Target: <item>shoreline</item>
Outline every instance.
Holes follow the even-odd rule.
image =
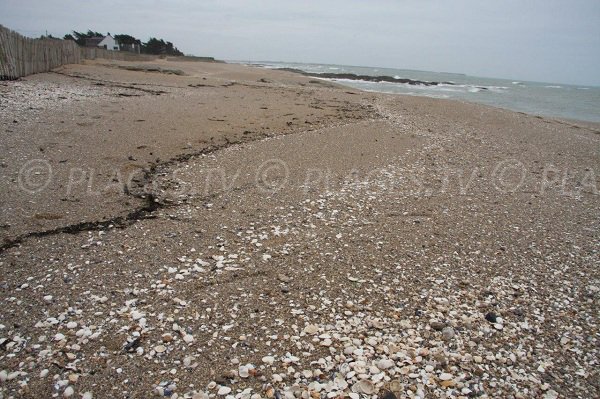
[[[469,102],[366,92],[285,72],[237,65],[166,61],[125,63],[96,60],[1,85],[2,240],[23,236],[0,251],[2,303],[5,309],[0,318],[0,392],[6,396],[39,397],[61,396],[68,385],[79,395],[90,391],[94,398],[168,396],[203,398],[315,397],[393,393],[394,397],[469,396],[571,397],[600,391],[597,381],[598,281],[599,138],[596,126],[560,121]]]
[[[551,93],[529,93],[521,99],[518,95],[509,99],[495,98],[479,98],[482,94],[493,97],[497,85],[504,84],[500,89],[508,90],[513,89],[522,89],[524,84],[531,90],[538,90],[546,88],[562,88],[567,87],[571,90],[580,89],[580,85],[558,84],[524,81],[515,86],[515,82],[501,78],[476,77],[463,74],[440,73],[434,72],[372,67],[363,67],[335,65],[337,71],[324,70],[325,64],[272,63],[268,64],[259,63],[255,66],[268,69],[281,69],[345,85],[357,89],[369,92],[418,96],[443,99],[454,99],[506,109],[550,118],[571,119],[600,125],[600,115],[588,109],[587,117],[577,118],[572,111],[570,116],[560,110],[559,104],[553,104],[551,109],[540,109],[535,112],[522,104],[533,102],[532,95],[543,96]],[[447,87],[458,91],[454,93],[443,91],[435,92],[435,87]],[[381,89],[371,89],[363,85],[370,83],[384,84]],[[405,91],[420,87],[422,91],[433,90],[428,93],[412,92]],[[451,79],[453,74],[465,78],[462,83]],[[572,107],[576,98],[572,98],[561,105]],[[460,88],[468,85],[470,93],[460,92]],[[308,71],[296,68],[304,64]],[[598,90],[596,86],[589,86],[585,89]],[[399,74],[392,76],[393,70]],[[578,109],[577,113],[581,114],[582,110]],[[385,71],[389,75],[381,75]],[[506,91],[502,96],[510,94]],[[408,73],[405,77],[401,72]],[[594,101],[592,98],[586,101]]]

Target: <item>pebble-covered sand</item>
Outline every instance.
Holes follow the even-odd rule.
[[[0,126],[2,130],[3,233],[6,238],[0,254],[0,398],[289,398],[588,398],[600,396],[599,316],[600,286],[600,133],[597,126],[541,118],[477,105],[449,101],[363,93],[288,73],[236,66],[193,63],[173,66],[162,60],[162,68],[181,68],[183,76],[123,70],[96,63],[1,85]],[[99,197],[76,191],[72,208],[60,206],[72,167],[109,171],[129,163],[128,155],[137,159],[136,182],[124,192]],[[59,163],[81,151],[54,128],[77,108],[92,111],[113,106],[116,115],[101,114],[92,136],[73,130],[86,157]],[[44,191],[25,194],[17,187],[23,163],[40,158],[61,171]],[[119,119],[132,114],[149,123],[141,130],[119,128]],[[30,127],[35,120],[45,120],[44,151],[29,148],[42,129]],[[33,223],[32,215],[53,213],[69,215]],[[132,152],[143,145],[160,152],[160,158]],[[115,132],[105,144],[97,137],[109,127]],[[183,103],[193,101],[200,107],[192,116]],[[168,93],[157,95],[146,91],[135,97],[133,87]],[[68,98],[63,105],[51,100],[62,93]],[[24,104],[40,92],[33,110]],[[261,134],[242,134],[261,125]],[[165,106],[174,114],[165,121]]]

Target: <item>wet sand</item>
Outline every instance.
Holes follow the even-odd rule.
[[[556,120],[455,101],[367,93],[292,73],[235,65],[160,61],[144,64],[184,72],[180,74],[127,70],[118,67],[144,65],[98,61],[0,84],[2,146],[1,235],[4,243],[0,255],[2,313],[0,317],[0,395],[7,397],[47,397],[92,392],[94,398],[167,396],[174,397],[333,397],[392,393],[397,397],[590,397],[599,392],[598,359],[600,128],[595,124]]]

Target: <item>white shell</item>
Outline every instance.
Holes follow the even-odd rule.
[[[366,380],[362,380],[355,383],[352,387],[352,391],[357,393],[361,393],[369,395],[371,395],[375,393],[375,388],[373,384],[370,381]]]

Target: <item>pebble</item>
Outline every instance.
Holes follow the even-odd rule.
[[[543,399],[557,399],[559,396],[557,392],[551,389],[544,394]]]
[[[453,328],[451,327],[444,327],[442,331],[442,335],[444,339],[444,340],[448,341],[455,337],[455,332]]]
[[[63,394],[64,397],[69,397],[73,396],[74,392],[74,388],[70,386],[67,386],[64,391]]]
[[[306,334],[313,335],[317,334],[319,331],[319,327],[313,324],[308,324],[304,329],[304,331]]]
[[[395,364],[392,360],[388,359],[382,359],[377,363],[377,367],[382,370],[385,370],[390,368],[394,366]]]
[[[395,394],[392,392],[387,390],[382,393],[384,394],[379,397],[382,399],[395,399],[397,398]]]
[[[441,373],[439,377],[441,379],[439,380],[446,381],[451,380],[453,377],[453,375],[449,373]]]
[[[131,312],[131,317],[134,321],[137,320],[141,319],[144,316],[143,313],[140,312],[136,310],[135,310]]]
[[[456,384],[456,382],[452,380],[443,380],[445,381],[441,381],[440,385],[445,388],[454,387]]]
[[[159,346],[155,346],[154,349],[157,353],[162,353],[166,351],[166,347],[163,345],[157,345]]]
[[[184,342],[190,344],[188,343],[192,343],[194,340],[194,339],[193,335],[189,334],[185,334],[183,337]]]
[[[266,356],[262,358],[263,363],[270,365],[272,365],[274,363],[275,359],[273,356]]]
[[[231,391],[233,389],[229,388],[231,387],[221,386],[218,391],[218,395],[225,396],[223,395],[228,395]]]
[[[485,315],[485,319],[489,322],[492,323],[496,323],[497,321],[497,315],[493,312],[489,312]]]
[[[445,326],[445,324],[440,322],[434,321],[435,322],[431,322],[430,325],[431,328],[437,331],[442,331],[442,330]]]
[[[238,373],[239,377],[244,378],[248,378],[249,376],[249,368],[246,366],[239,366]]]

